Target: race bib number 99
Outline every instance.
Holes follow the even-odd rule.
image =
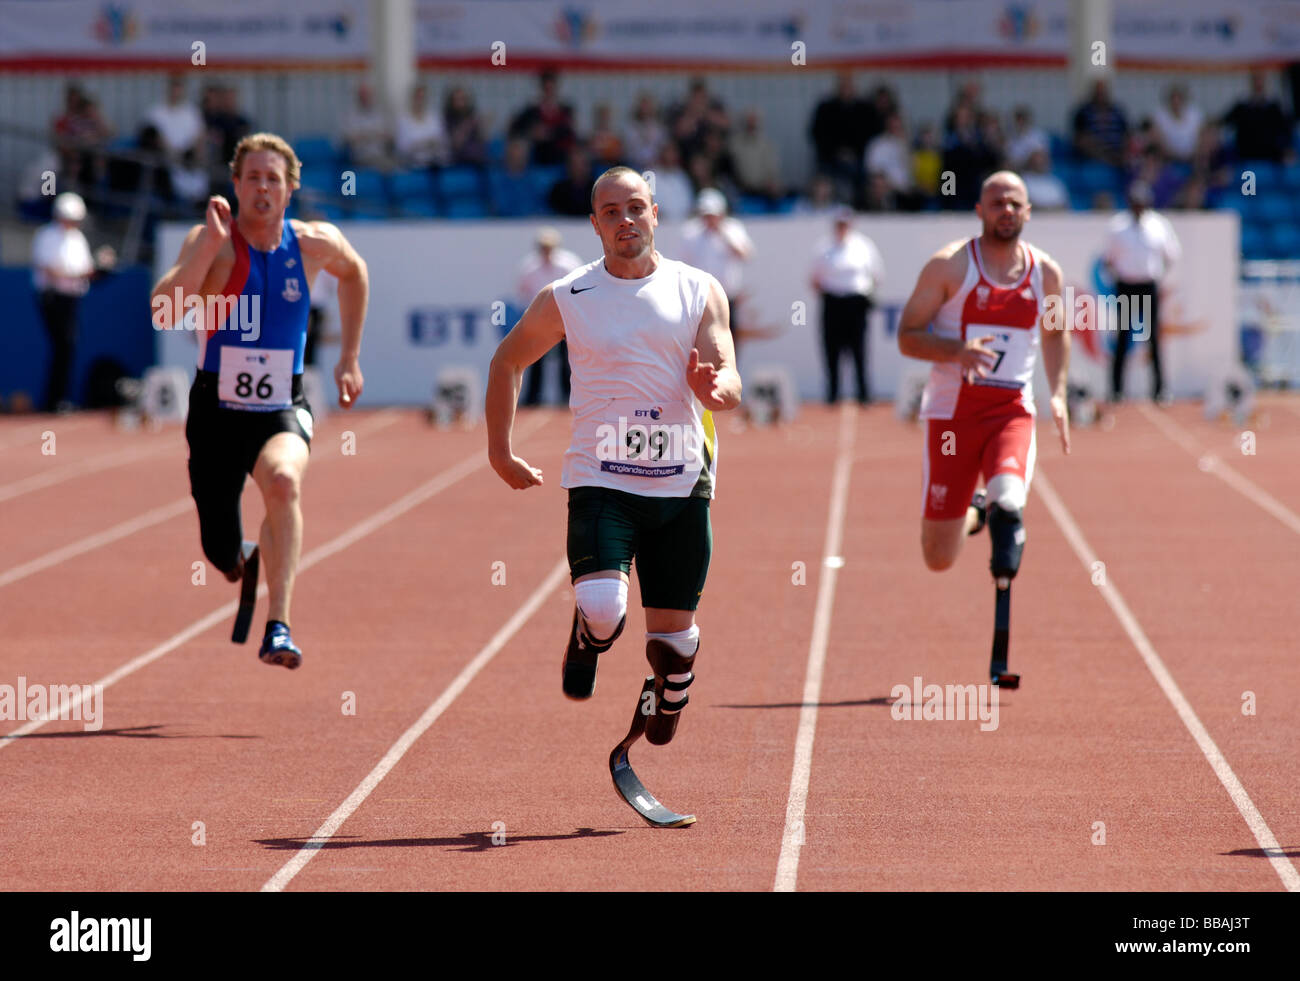
[[[638,400],[612,400],[594,423],[595,452],[603,472],[624,476],[658,478],[681,475],[689,469],[698,469],[702,462],[703,432],[686,403],[649,404]]]
[[[271,411],[292,407],[292,382],[294,351],[250,348],[229,345],[222,347],[218,383],[218,396],[222,407],[256,411]]]
[[[986,376],[972,378],[972,384],[1017,389],[1031,382],[1034,364],[1033,355],[1033,342],[1036,336],[1036,328],[1015,328],[985,324],[969,324],[966,328],[966,340],[989,336],[994,339],[984,345],[995,353],[995,361]]]

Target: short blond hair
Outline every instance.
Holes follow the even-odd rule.
[[[251,152],[264,151],[271,151],[279,154],[285,160],[286,176],[291,189],[300,187],[301,163],[290,145],[278,135],[266,132],[260,132],[245,136],[238,143],[229,166],[232,177],[237,180],[239,178],[244,158]]]

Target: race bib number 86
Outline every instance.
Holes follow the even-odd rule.
[[[218,386],[218,396],[222,407],[256,411],[271,411],[292,407],[292,381],[294,354],[293,350],[253,349],[225,345],[221,350]]]

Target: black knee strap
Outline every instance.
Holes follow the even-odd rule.
[[[610,637],[604,640],[597,640],[590,635],[585,618],[579,609],[577,620],[577,628],[584,643],[589,648],[597,653],[602,653],[608,650],[622,633],[626,622],[626,614],[621,618],[615,631]]]
[[[662,698],[663,691],[685,692],[695,680],[691,668],[696,657],[694,653],[688,656],[682,655],[668,643],[657,639],[652,639],[647,642],[646,655],[656,680],[656,711],[671,714],[678,712],[689,702],[689,694],[677,701],[667,701]],[[688,677],[683,681],[668,681],[668,675],[684,674]]]
[[[1021,512],[1017,509],[1005,509],[996,503],[990,503],[987,512],[987,522],[992,544],[990,570],[995,578],[1014,579],[1020,566],[1025,540],[1025,535]]]

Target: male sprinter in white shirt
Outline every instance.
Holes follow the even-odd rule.
[[[625,623],[629,566],[636,559],[647,626],[647,657],[653,671],[654,709],[641,717],[647,741],[661,746],[673,739],[680,710],[685,706],[700,636],[694,616],[705,581],[712,545],[709,504],[714,492],[717,443],[711,412],[738,407],[742,388],[729,329],[727,298],[714,276],[658,254],[653,243],[658,211],[646,182],[631,168],[615,167],[600,175],[593,188],[591,220],[605,254],[542,289],[496,352],[490,369],[485,408],[491,466],[515,490],[543,484],[543,475],[512,451],[511,431],[523,370],[566,338],[572,370],[573,433],[560,482],[569,492],[568,553],[577,606],[562,668],[563,692],[573,700],[593,695],[598,655],[611,647]],[[659,823],[625,792],[625,797],[652,823]]]

